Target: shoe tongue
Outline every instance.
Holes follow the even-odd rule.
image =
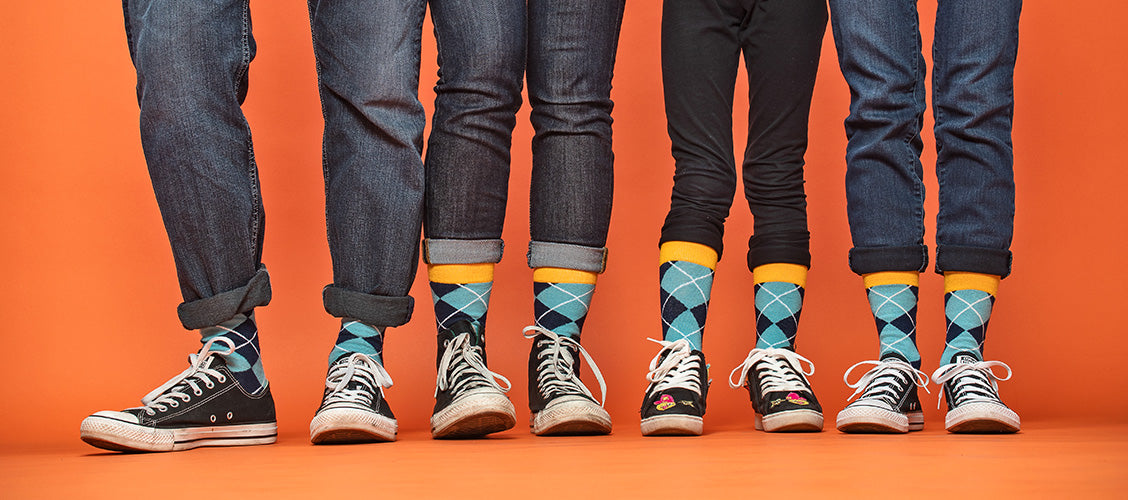
[[[452,339],[464,333],[469,333],[471,344],[480,346],[484,345],[484,327],[480,332],[470,320],[459,320],[446,329],[439,331],[440,341]]]
[[[957,354],[954,358],[954,362],[959,363],[976,363],[981,361],[978,357],[966,352],[962,352]]]
[[[908,361],[904,356],[897,352],[892,351],[886,353],[881,356],[881,361],[892,360],[900,361],[908,363]]]

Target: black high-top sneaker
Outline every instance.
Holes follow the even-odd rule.
[[[1013,433],[1020,430],[1020,417],[1002,402],[998,394],[997,381],[1010,380],[1012,373],[1010,367],[1001,361],[981,361],[972,353],[962,352],[953,357],[954,362],[940,367],[933,373],[932,378],[935,383],[942,385],[948,408],[945,420],[946,430],[955,433]],[[1005,368],[1007,372],[1006,377],[999,377],[992,370],[997,366]]]
[[[362,353],[354,353],[340,358],[330,366],[326,379],[322,402],[310,425],[311,442],[315,444],[376,442],[394,441],[398,430],[396,419],[384,397],[383,389],[392,386],[392,379],[379,362]]]
[[[515,409],[505,394],[512,387],[508,379],[488,369],[486,365],[484,332],[478,332],[469,320],[461,320],[439,333],[438,340],[440,348],[437,361],[436,402],[431,420],[433,438],[453,438],[478,437],[512,428],[515,424]],[[497,380],[504,382],[503,388]]]
[[[523,329],[524,337],[534,339],[529,359],[529,404],[531,412],[530,424],[531,432],[537,435],[586,434],[610,434],[612,426],[609,414],[603,407],[606,394],[606,385],[598,368],[588,353],[576,340],[537,326],[530,326]],[[593,396],[580,379],[580,356],[586,359],[600,386],[601,392],[601,401],[597,403]]]
[[[206,342],[199,352],[189,356],[190,367],[142,398],[143,406],[117,411],[100,411],[84,419],[81,425],[81,439],[90,445],[107,450],[134,452],[180,451],[203,446],[227,446],[267,444],[276,442],[277,429],[274,405],[269,385],[252,395],[243,390],[223,361],[223,357],[235,351],[232,342],[223,336]],[[211,351],[212,344],[218,341],[227,345],[227,351]]]
[[[790,350],[777,348],[763,349],[755,348],[750,351],[745,360],[730,373],[729,381],[730,387],[737,388],[743,385],[748,389],[755,415],[754,429],[770,432],[821,432],[823,421],[821,407],[814,395],[806,376],[813,375],[815,366],[808,359]],[[802,362],[811,367],[809,371],[802,370]],[[732,379],[739,371],[739,377]]]
[[[647,378],[650,384],[645,394],[641,410],[641,430],[643,435],[701,435],[703,430],[703,417],[705,413],[707,393],[710,382],[703,353],[692,349],[688,341],[682,339],[672,342],[649,339],[660,344],[662,348],[650,363]]]
[[[845,373],[843,379],[847,386],[856,389],[847,401],[861,395],[837,414],[836,426],[839,431],[849,433],[905,433],[923,429],[924,419],[917,388],[922,387],[927,391],[928,376],[914,367],[898,354],[889,352],[879,361],[863,361],[852,366]],[[850,373],[856,368],[863,365],[874,365],[858,381],[852,384],[848,381]]]

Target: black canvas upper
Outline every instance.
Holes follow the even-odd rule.
[[[242,389],[218,354],[209,354],[209,358],[203,362],[202,367],[220,372],[222,380],[208,376],[211,388],[200,378],[194,379],[199,395],[185,380],[164,392],[178,391],[185,393],[189,399],[176,398],[176,406],[166,404],[147,407],[155,413],[150,416],[145,407],[131,408],[122,411],[138,417],[140,425],[164,429],[229,425],[263,424],[276,422],[275,407],[268,384],[258,394],[250,395]]]
[[[466,370],[458,376],[457,380],[449,380],[446,390],[437,388],[436,401],[433,412],[437,413],[449,405],[462,394],[471,389],[487,386],[493,387],[494,385],[490,376],[473,370]],[[461,320],[452,324],[450,328],[438,331],[438,350],[436,360],[436,369],[440,363],[448,344],[461,334],[469,334],[470,348],[481,358],[484,366],[486,361],[484,327],[479,331],[470,320]],[[461,354],[457,352],[450,368],[452,369],[460,362]],[[450,374],[439,374],[447,378]]]
[[[703,352],[694,349],[689,356],[698,358],[698,366],[694,373],[701,389],[700,395],[689,388],[669,387],[659,391],[655,390],[661,381],[651,383],[646,392],[640,412],[642,419],[658,416],[669,415],[688,415],[700,417],[706,413],[706,402],[709,382],[707,368]],[[659,363],[666,358],[670,351],[665,351],[659,359]]]
[[[331,400],[329,396],[335,392],[327,386],[324,391],[322,400],[318,412],[330,408],[353,408],[367,411],[371,411],[383,416],[394,420],[395,417],[383,394],[382,387],[372,378],[369,372],[362,370],[357,370],[342,390],[363,393],[367,401],[363,402],[336,400]],[[328,372],[332,372],[337,365],[348,363],[349,356],[342,356],[330,367]]]
[[[759,378],[764,361],[761,361],[752,366],[747,375],[746,384],[754,410],[761,415],[766,416],[788,411],[799,410],[810,410],[822,413],[822,408],[810,387],[809,383],[798,368],[783,360],[785,364],[795,371],[805,389],[789,391],[771,391],[763,394]]]
[[[538,370],[543,358],[552,356],[551,350],[556,343],[546,335],[540,334],[533,338],[533,345],[529,354],[528,369],[528,389],[530,410],[535,413],[543,410],[551,399],[563,396],[579,396],[595,402],[594,398],[584,392],[578,385],[580,381],[580,356],[579,349],[571,343],[560,343],[561,352],[559,362],[566,365],[564,369],[564,373],[570,373],[575,384],[563,384],[555,385],[556,390],[551,394],[551,398],[543,392],[538,380],[540,374]],[[555,373],[550,373],[545,376],[555,379]],[[546,369],[553,370],[552,364],[547,364]]]

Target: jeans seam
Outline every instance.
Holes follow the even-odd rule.
[[[258,246],[261,218],[261,205],[259,182],[249,122],[244,118],[243,122],[247,133],[247,165],[250,182],[251,214],[251,228],[249,244],[249,255],[259,255]],[[242,59],[235,81],[237,85],[247,77],[250,63],[250,25],[249,0],[245,0],[243,4],[242,13],[242,30],[241,37]]]
[[[307,7],[311,32],[311,40],[314,52],[315,71],[317,78],[319,105],[322,112],[322,124],[326,122],[328,115],[325,105],[324,92],[324,86],[322,80],[322,67],[318,53],[318,41],[317,31],[314,26],[315,8],[312,0],[308,0]],[[326,155],[326,138],[324,133],[322,133],[321,150],[321,159],[323,180],[328,181],[329,176],[328,163]],[[329,193],[329,182],[323,182],[323,198],[328,201]],[[329,204],[326,202],[323,215],[328,223],[329,219]],[[326,240],[328,243],[328,231],[326,234]]]
[[[924,207],[925,197],[923,179],[917,172],[916,166],[920,163],[920,154],[913,151],[911,143],[914,136],[920,133],[918,129],[922,128],[923,116],[917,114],[915,108],[918,103],[924,100],[923,78],[922,57],[921,53],[923,45],[921,40],[919,14],[916,9],[915,3],[911,3],[911,16],[913,20],[914,32],[914,53],[912,57],[912,71],[913,85],[911,93],[913,104],[912,128],[907,133],[905,140],[906,149],[910,152],[909,169],[916,176],[913,185],[913,190],[917,201],[913,208],[914,214],[914,222],[921,241],[925,236],[924,219]],[[923,164],[919,171],[923,175]]]

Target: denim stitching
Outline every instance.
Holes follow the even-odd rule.
[[[244,116],[243,122],[246,128],[247,136],[247,148],[248,172],[250,179],[251,215],[251,228],[249,244],[250,254],[256,256],[258,261],[262,259],[259,250],[259,238],[262,213],[262,205],[260,187],[249,123]],[[250,52],[250,25],[249,0],[243,2],[242,17],[242,32],[241,36],[242,52],[242,60],[235,81],[237,86],[246,80],[251,57]]]

